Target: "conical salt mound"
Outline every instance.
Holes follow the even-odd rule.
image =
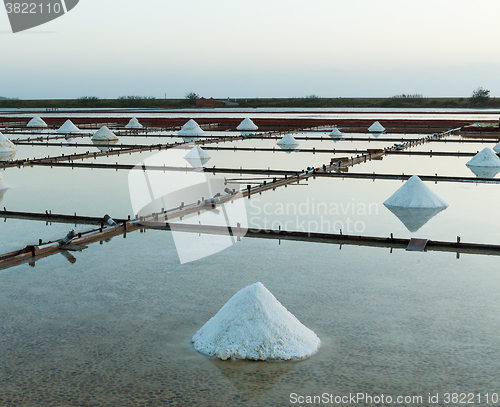
[[[492,149],[487,147],[478,153],[466,164],[467,166],[488,167],[500,167],[500,159],[495,153]]]
[[[447,207],[448,204],[427,187],[421,180],[419,177],[414,175],[388,199],[384,203],[385,206],[389,206],[409,208],[432,208]]]
[[[186,159],[209,158],[207,159],[211,158],[209,154],[200,147],[197,145],[191,149],[184,157]]]
[[[335,138],[343,137],[343,135],[337,127],[334,127],[332,131],[329,134],[330,137]]]
[[[92,140],[111,141],[117,141],[119,140],[117,136],[106,126],[103,126],[93,135]]]
[[[11,153],[16,150],[16,149],[15,145],[0,132],[0,153]]]
[[[285,147],[293,149],[297,147],[299,144],[297,140],[290,134],[286,134],[282,139],[277,142],[277,146],[278,145],[282,147]]]
[[[500,171],[500,167],[488,167],[472,166],[468,165],[467,168],[475,175],[479,178],[494,178]]]
[[[500,153],[500,142],[493,147],[493,151],[497,153]]]
[[[368,131],[375,133],[380,133],[385,131],[385,128],[377,121],[376,120],[368,129]]]
[[[303,325],[259,282],[246,287],[238,292],[193,336],[192,341],[196,350],[207,355],[221,359],[280,360],[302,359],[310,356],[318,350],[321,341],[314,332]]]
[[[204,166],[211,158],[209,154],[197,145],[191,149],[184,157],[184,158],[191,166],[196,168]]]
[[[57,131],[58,133],[63,134],[79,133],[81,132],[79,128],[73,124],[74,123],[70,120],[67,120]]]
[[[133,117],[125,127],[125,128],[134,129],[138,129],[143,128],[143,125],[140,123],[139,122],[137,118]]]
[[[258,126],[255,125],[253,121],[249,118],[245,118],[237,127],[237,130],[242,131],[254,131],[258,130]]]
[[[39,117],[41,116],[36,115],[28,122],[27,127],[40,128],[44,127],[42,128],[48,127],[46,123]]]
[[[193,119],[190,119],[187,123],[186,122],[178,133],[179,136],[184,137],[196,137],[204,134],[204,132],[199,126]]]

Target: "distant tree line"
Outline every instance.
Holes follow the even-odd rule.
[[[423,95],[421,94],[399,94],[391,97],[391,98],[396,99],[419,99],[423,98]]]

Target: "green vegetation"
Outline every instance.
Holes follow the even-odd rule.
[[[472,95],[470,98],[470,103],[475,106],[483,106],[487,104],[490,100],[490,91],[485,89],[481,87],[478,87],[478,88],[474,90]]]
[[[457,98],[427,98],[415,95],[398,95],[387,98],[322,98],[314,95],[298,98],[241,98],[237,99],[240,108],[265,108],[269,107],[288,108],[427,108],[500,108],[500,98],[491,98],[488,91],[487,98],[482,97],[478,103],[473,97]],[[0,99],[0,108],[35,108],[44,109],[65,108],[69,109],[76,108],[83,108],[87,109],[98,108],[121,109],[170,109],[193,108],[196,99],[192,98],[187,99],[188,93],[184,99],[160,99],[152,97],[128,96],[122,96],[117,99],[101,99],[94,96],[87,96],[76,99],[42,100],[8,100]],[[225,108],[225,100],[216,100],[216,108]]]

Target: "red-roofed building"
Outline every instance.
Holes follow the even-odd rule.
[[[211,106],[215,107],[215,100],[213,97],[208,99],[201,97],[196,100],[196,106],[199,107],[207,106]]]

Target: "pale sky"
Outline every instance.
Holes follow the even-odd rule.
[[[0,96],[30,99],[93,96],[108,98],[130,95],[181,98],[188,92],[193,91],[203,96],[220,98],[299,97],[315,94],[324,97],[386,97],[402,93],[418,93],[428,97],[441,96],[468,97],[478,85],[490,90],[492,96],[500,96],[500,0],[490,0],[189,0],[177,1],[153,0],[82,0],[67,15],[23,33],[12,34],[5,9],[0,7]]]

